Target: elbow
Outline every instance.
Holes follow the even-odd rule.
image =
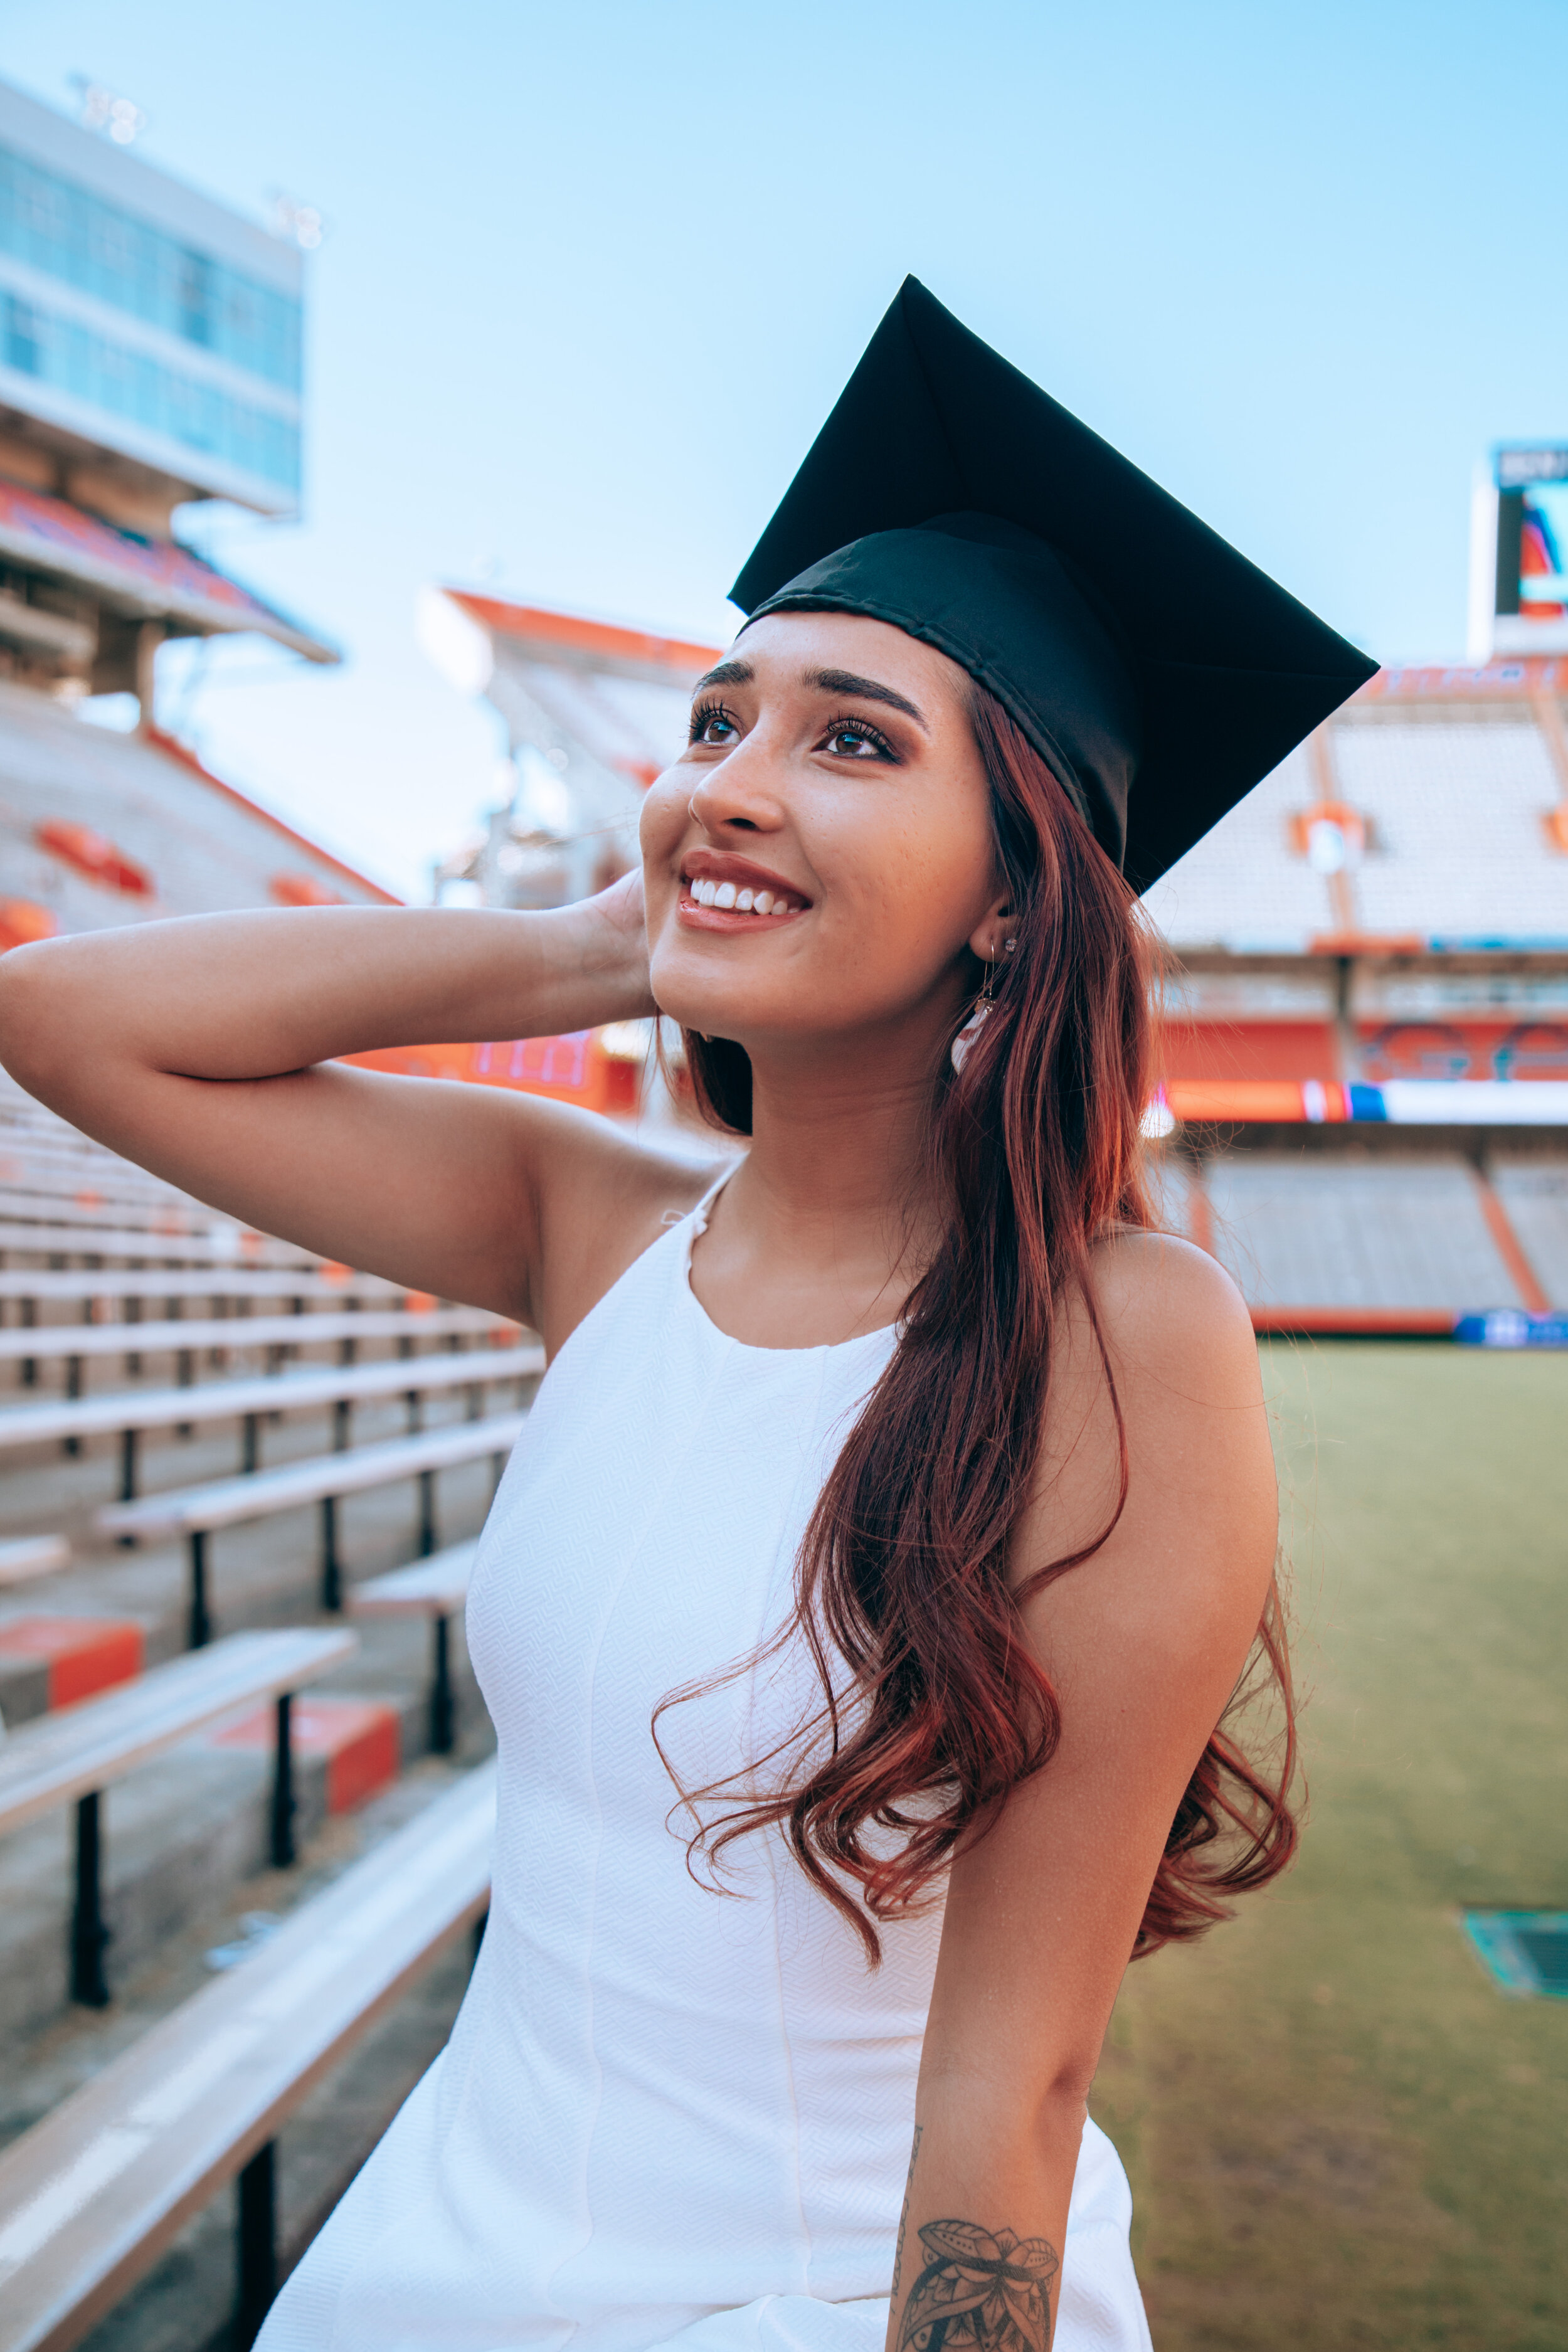
[[[0,956],[0,1063],[26,1090],[47,1098],[50,1071],[60,1068],[64,1028],[68,1027],[61,950],[68,948],[68,942],[50,940],[23,944]]]

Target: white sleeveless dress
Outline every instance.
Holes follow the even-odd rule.
[[[892,1331],[797,1351],[754,1349],[721,1334],[689,1288],[689,1255],[707,1202],[637,1259],[569,1339],[545,1377],[497,1496],[475,1565],[467,1616],[472,1658],[499,1736],[499,1809],[491,1910],[474,1978],[450,2038],[284,2289],[260,2337],[260,2352],[505,2352],[530,2346],[592,2352],[880,2352],[941,1912],[885,1931],[880,1970],[770,1833],[738,1842],[729,1899],[693,1877],[649,1717],[667,1693],[744,1659],[788,1617],[799,1539],[845,1429],[892,1353]],[[1111,2143],[1088,2124],[1072,2192],[1055,2352],[1146,2352],[1150,2341],[1129,2249],[1130,2190]],[[815,1678],[795,1643],[778,1660],[665,1716],[660,1735],[688,1788],[736,1768],[799,1717]]]

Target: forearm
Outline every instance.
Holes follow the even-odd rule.
[[[1031,2116],[1020,2115],[1015,2098],[1001,2107],[994,2097],[945,2095],[940,2090],[922,2092],[899,2235],[890,2301],[888,2352],[1047,2352],[1057,2311],[1068,2212],[1085,2114],[1082,2098],[1052,2098]]]
[[[490,910],[360,908],[282,910],[187,919],[75,937],[16,950],[0,963],[0,1055],[23,1081],[62,1107],[95,1065],[134,1062],[146,1069],[216,1080],[263,1077],[385,1045],[556,1034],[649,1011],[641,923],[603,899],[536,915]]]

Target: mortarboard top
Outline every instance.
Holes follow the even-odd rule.
[[[847,610],[886,620],[942,650],[994,692],[1060,777],[1102,844],[1142,891],[1377,667],[964,327],[912,277],[907,278],[731,593],[751,621],[772,610]]]

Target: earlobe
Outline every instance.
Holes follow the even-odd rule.
[[[1007,899],[990,908],[971,934],[967,943],[973,953],[984,962],[992,963],[1013,951],[1016,921],[1011,900]]]

